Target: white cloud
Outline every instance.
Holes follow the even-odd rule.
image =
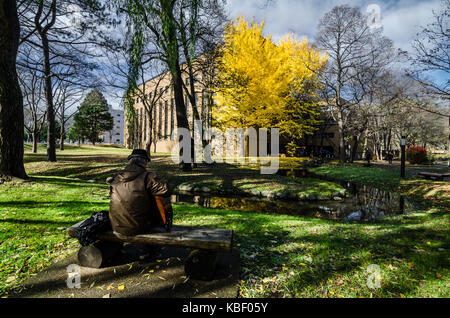
[[[323,1],[311,0],[280,0],[272,1],[272,5],[264,6],[267,0],[228,0],[227,8],[231,19],[239,15],[243,15],[249,21],[253,16],[257,22],[265,21],[265,33],[273,35],[274,42],[278,40],[281,36],[292,31],[300,36],[306,35],[312,41],[316,33],[317,27],[320,19],[335,6],[345,4],[352,6],[360,7],[362,12],[365,13],[367,7],[371,4],[377,4],[381,7],[382,22],[384,30],[384,34],[393,40],[396,46],[406,50],[410,50],[410,44],[419,30],[419,26],[425,26],[432,21],[432,10],[439,8],[440,0],[424,0],[420,1],[414,0],[381,1],[371,0],[327,0]]]

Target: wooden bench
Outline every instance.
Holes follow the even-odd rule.
[[[93,268],[99,268],[103,265],[121,249],[123,243],[134,243],[155,246],[169,246],[191,248],[192,250],[189,256],[185,262],[185,274],[193,279],[212,280],[215,271],[217,255],[218,252],[232,252],[232,247],[233,231],[224,229],[213,229],[201,227],[173,226],[172,232],[164,232],[144,234],[132,236],[125,236],[115,232],[106,232],[98,235],[99,241],[89,246],[81,247],[77,256],[81,266]],[[77,229],[80,224],[85,221],[81,221],[67,229],[69,236],[76,238]]]
[[[444,181],[444,178],[449,177],[450,177],[450,173],[443,174],[427,172],[420,172],[419,175],[425,177],[426,179],[430,179],[440,181]]]

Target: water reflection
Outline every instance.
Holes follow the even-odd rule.
[[[172,203],[177,204],[191,204],[207,208],[232,210],[263,213],[314,217],[326,219],[340,219],[359,220],[380,218],[391,215],[402,214],[406,212],[409,208],[409,203],[403,196],[373,188],[362,187],[353,192],[351,196],[342,201],[319,201],[315,202],[307,201],[273,201],[266,199],[247,197],[238,197],[207,195],[178,194],[172,196]]]

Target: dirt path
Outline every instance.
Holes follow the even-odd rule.
[[[68,265],[77,264],[76,253],[59,262],[55,263],[47,269],[27,280],[10,298],[196,298],[235,298],[238,294],[239,270],[239,251],[235,249],[234,253],[219,254],[217,268],[214,280],[209,282],[193,280],[185,276],[183,261],[189,254],[189,250],[180,248],[162,248],[159,252],[152,255],[147,254],[133,244],[128,244],[123,247],[124,253],[122,253],[103,269],[92,269],[80,267],[80,288],[69,288],[67,282],[77,283],[75,278],[69,278]]]

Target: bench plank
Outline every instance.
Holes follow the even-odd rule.
[[[215,229],[200,227],[178,226],[173,226],[172,231],[168,232],[143,234],[132,236],[128,236],[122,235],[116,232],[106,232],[99,235],[99,240],[118,242],[123,242],[153,245],[162,245],[169,246],[186,247],[205,250],[231,252],[232,248],[233,231],[224,229]],[[74,225],[67,230],[68,234],[72,237],[76,236],[77,228],[83,221]]]

